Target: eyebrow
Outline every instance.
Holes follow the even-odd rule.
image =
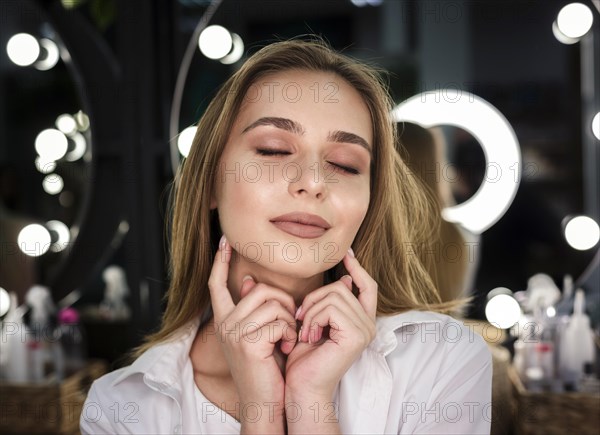
[[[242,132],[243,134],[259,126],[272,126],[289,132],[301,136],[305,134],[305,130],[302,125],[288,118],[274,117],[262,117],[257,120],[245,128]],[[366,149],[371,156],[372,152],[371,148],[366,140],[359,136],[353,133],[338,130],[328,133],[327,140],[331,142],[342,143],[350,143],[358,145]]]

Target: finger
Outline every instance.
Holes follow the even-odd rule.
[[[365,311],[358,300],[352,292],[352,279],[349,275],[345,275],[339,279],[339,280],[313,291],[306,296],[303,301],[297,318],[300,320],[304,320],[307,312],[318,302],[326,297],[330,292],[337,292],[352,308],[355,312],[356,316],[364,315]]]
[[[274,346],[277,342],[281,341],[280,349],[285,353],[290,353],[296,344],[297,338],[294,321],[293,327],[287,320],[280,318],[266,323],[261,327],[252,331],[247,332],[242,339],[249,340],[250,343],[255,343],[258,341],[268,342]]]
[[[343,282],[350,291],[352,292],[352,277],[349,275],[343,275],[339,280]]]
[[[286,321],[282,319],[278,319],[267,324],[262,328],[265,334],[269,334],[268,338],[269,342],[274,344],[281,340],[281,347],[282,351],[289,353],[295,345],[297,340],[296,337],[295,324],[292,326]]]
[[[216,319],[223,319],[234,310],[235,305],[232,299],[231,294],[227,286],[227,282],[229,270],[229,265],[232,253],[232,249],[224,234],[219,243],[219,247],[215,255],[210,275],[208,280],[208,284],[211,300],[213,312]]]
[[[295,312],[295,303],[293,297],[289,294],[280,289],[268,285],[263,283],[258,283],[253,286],[251,291],[247,293],[243,299],[241,299],[236,307],[236,311],[234,317],[238,319],[242,319],[246,317],[260,306],[271,299],[274,299],[280,302],[293,316]]]
[[[352,320],[355,325],[362,330],[369,330],[371,322],[366,313],[355,297],[344,288],[342,292],[338,292],[332,291],[309,308],[306,313],[302,325],[302,333],[301,340],[312,338],[319,337],[322,332],[322,325],[315,323],[315,318],[317,314],[324,310],[329,306],[334,306]],[[349,294],[350,300],[348,300],[348,297],[342,296],[343,293]],[[311,335],[311,331],[314,331],[314,335]]]
[[[252,289],[257,284],[254,280],[250,275],[246,275],[242,280],[242,285],[240,289],[240,299],[244,298]]]
[[[368,332],[356,325],[353,318],[349,317],[347,313],[340,306],[329,304],[314,315],[311,320],[310,326],[305,334],[303,326],[303,335],[306,334],[307,342],[314,344],[320,340],[322,336],[323,327],[329,326],[330,330],[329,339],[339,344],[340,339],[349,338],[357,332],[350,332],[358,330],[360,335],[366,343],[368,336]]]
[[[239,322],[243,335],[252,334],[259,329],[261,329],[264,325],[277,320],[283,320],[288,323],[290,328],[293,329],[295,335],[296,322],[294,318],[288,310],[278,301],[274,299],[271,299],[261,305],[246,317]],[[297,337],[290,335],[290,340]]]
[[[377,283],[360,264],[354,256],[350,254],[350,249],[343,259],[344,265],[351,276],[355,284],[359,290],[358,300],[371,319],[375,319],[377,310]]]

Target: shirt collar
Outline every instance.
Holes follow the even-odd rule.
[[[424,311],[410,310],[399,314],[377,317],[376,321],[377,331],[376,337],[372,341],[369,346],[370,349],[384,356],[388,355],[396,348],[398,343],[395,331],[403,327],[414,324],[423,323],[441,323],[443,320],[443,315],[429,311]]]

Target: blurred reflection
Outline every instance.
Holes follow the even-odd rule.
[[[452,182],[457,179],[453,168],[445,157],[447,153],[444,137],[439,128],[426,129],[415,124],[406,122],[399,124],[401,146],[406,150],[406,162],[413,173],[417,175],[429,191],[435,203],[440,216],[443,208],[455,205],[456,201],[453,195]],[[479,256],[477,245],[479,237],[471,233],[460,225],[442,219],[438,243],[435,247],[435,259],[431,273],[436,280],[443,301],[447,301],[472,294]]]
[[[68,256],[75,234],[72,229],[82,214],[80,206],[89,187],[91,154],[89,120],[81,110],[82,106],[74,80],[59,54],[68,55],[64,47],[59,48],[60,40],[44,14],[34,3],[20,1],[19,8],[7,10],[0,28],[0,87],[3,91],[0,106],[0,245],[2,249],[0,261],[0,287],[16,292],[21,304],[26,290],[36,284],[45,284]]]

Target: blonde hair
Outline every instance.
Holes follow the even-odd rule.
[[[425,250],[429,246],[432,230],[438,228],[439,221],[417,180],[410,174],[395,148],[397,137],[396,127],[390,116],[393,102],[377,69],[335,51],[319,37],[312,35],[308,39],[298,38],[272,43],[257,51],[222,85],[199,121],[196,135],[188,156],[180,167],[175,178],[169,273],[171,280],[166,296],[167,304],[159,331],[146,337],[145,342],[132,352],[132,357],[137,357],[154,345],[169,339],[176,331],[211,307],[207,283],[221,234],[216,210],[210,210],[211,194],[215,186],[216,169],[246,93],[250,86],[265,75],[292,70],[303,70],[334,73],[356,89],[369,109],[373,126],[373,142],[370,203],[367,213],[353,243],[353,249],[360,263],[378,284],[378,315],[391,315],[413,309],[450,312],[459,302],[442,303],[427,270]],[[326,273],[327,283],[347,273],[341,263]]]
[[[438,131],[431,131],[415,124],[406,122],[401,125],[400,141],[398,144],[400,153],[407,153],[404,160],[411,171],[419,178],[430,195],[436,214],[440,217],[443,208],[451,195],[448,183],[442,175],[442,170],[445,166],[445,158],[442,151],[443,137]],[[440,230],[431,251],[436,254],[434,262],[428,265],[430,269],[430,274],[439,291],[441,300],[445,302],[459,299],[467,293],[465,288],[468,274],[469,256],[462,253],[466,241],[457,225],[440,218]],[[447,247],[458,247],[460,254],[453,258],[448,258],[444,254]],[[465,307],[459,307],[451,313],[457,315],[462,315]],[[468,297],[465,301],[472,299]]]

